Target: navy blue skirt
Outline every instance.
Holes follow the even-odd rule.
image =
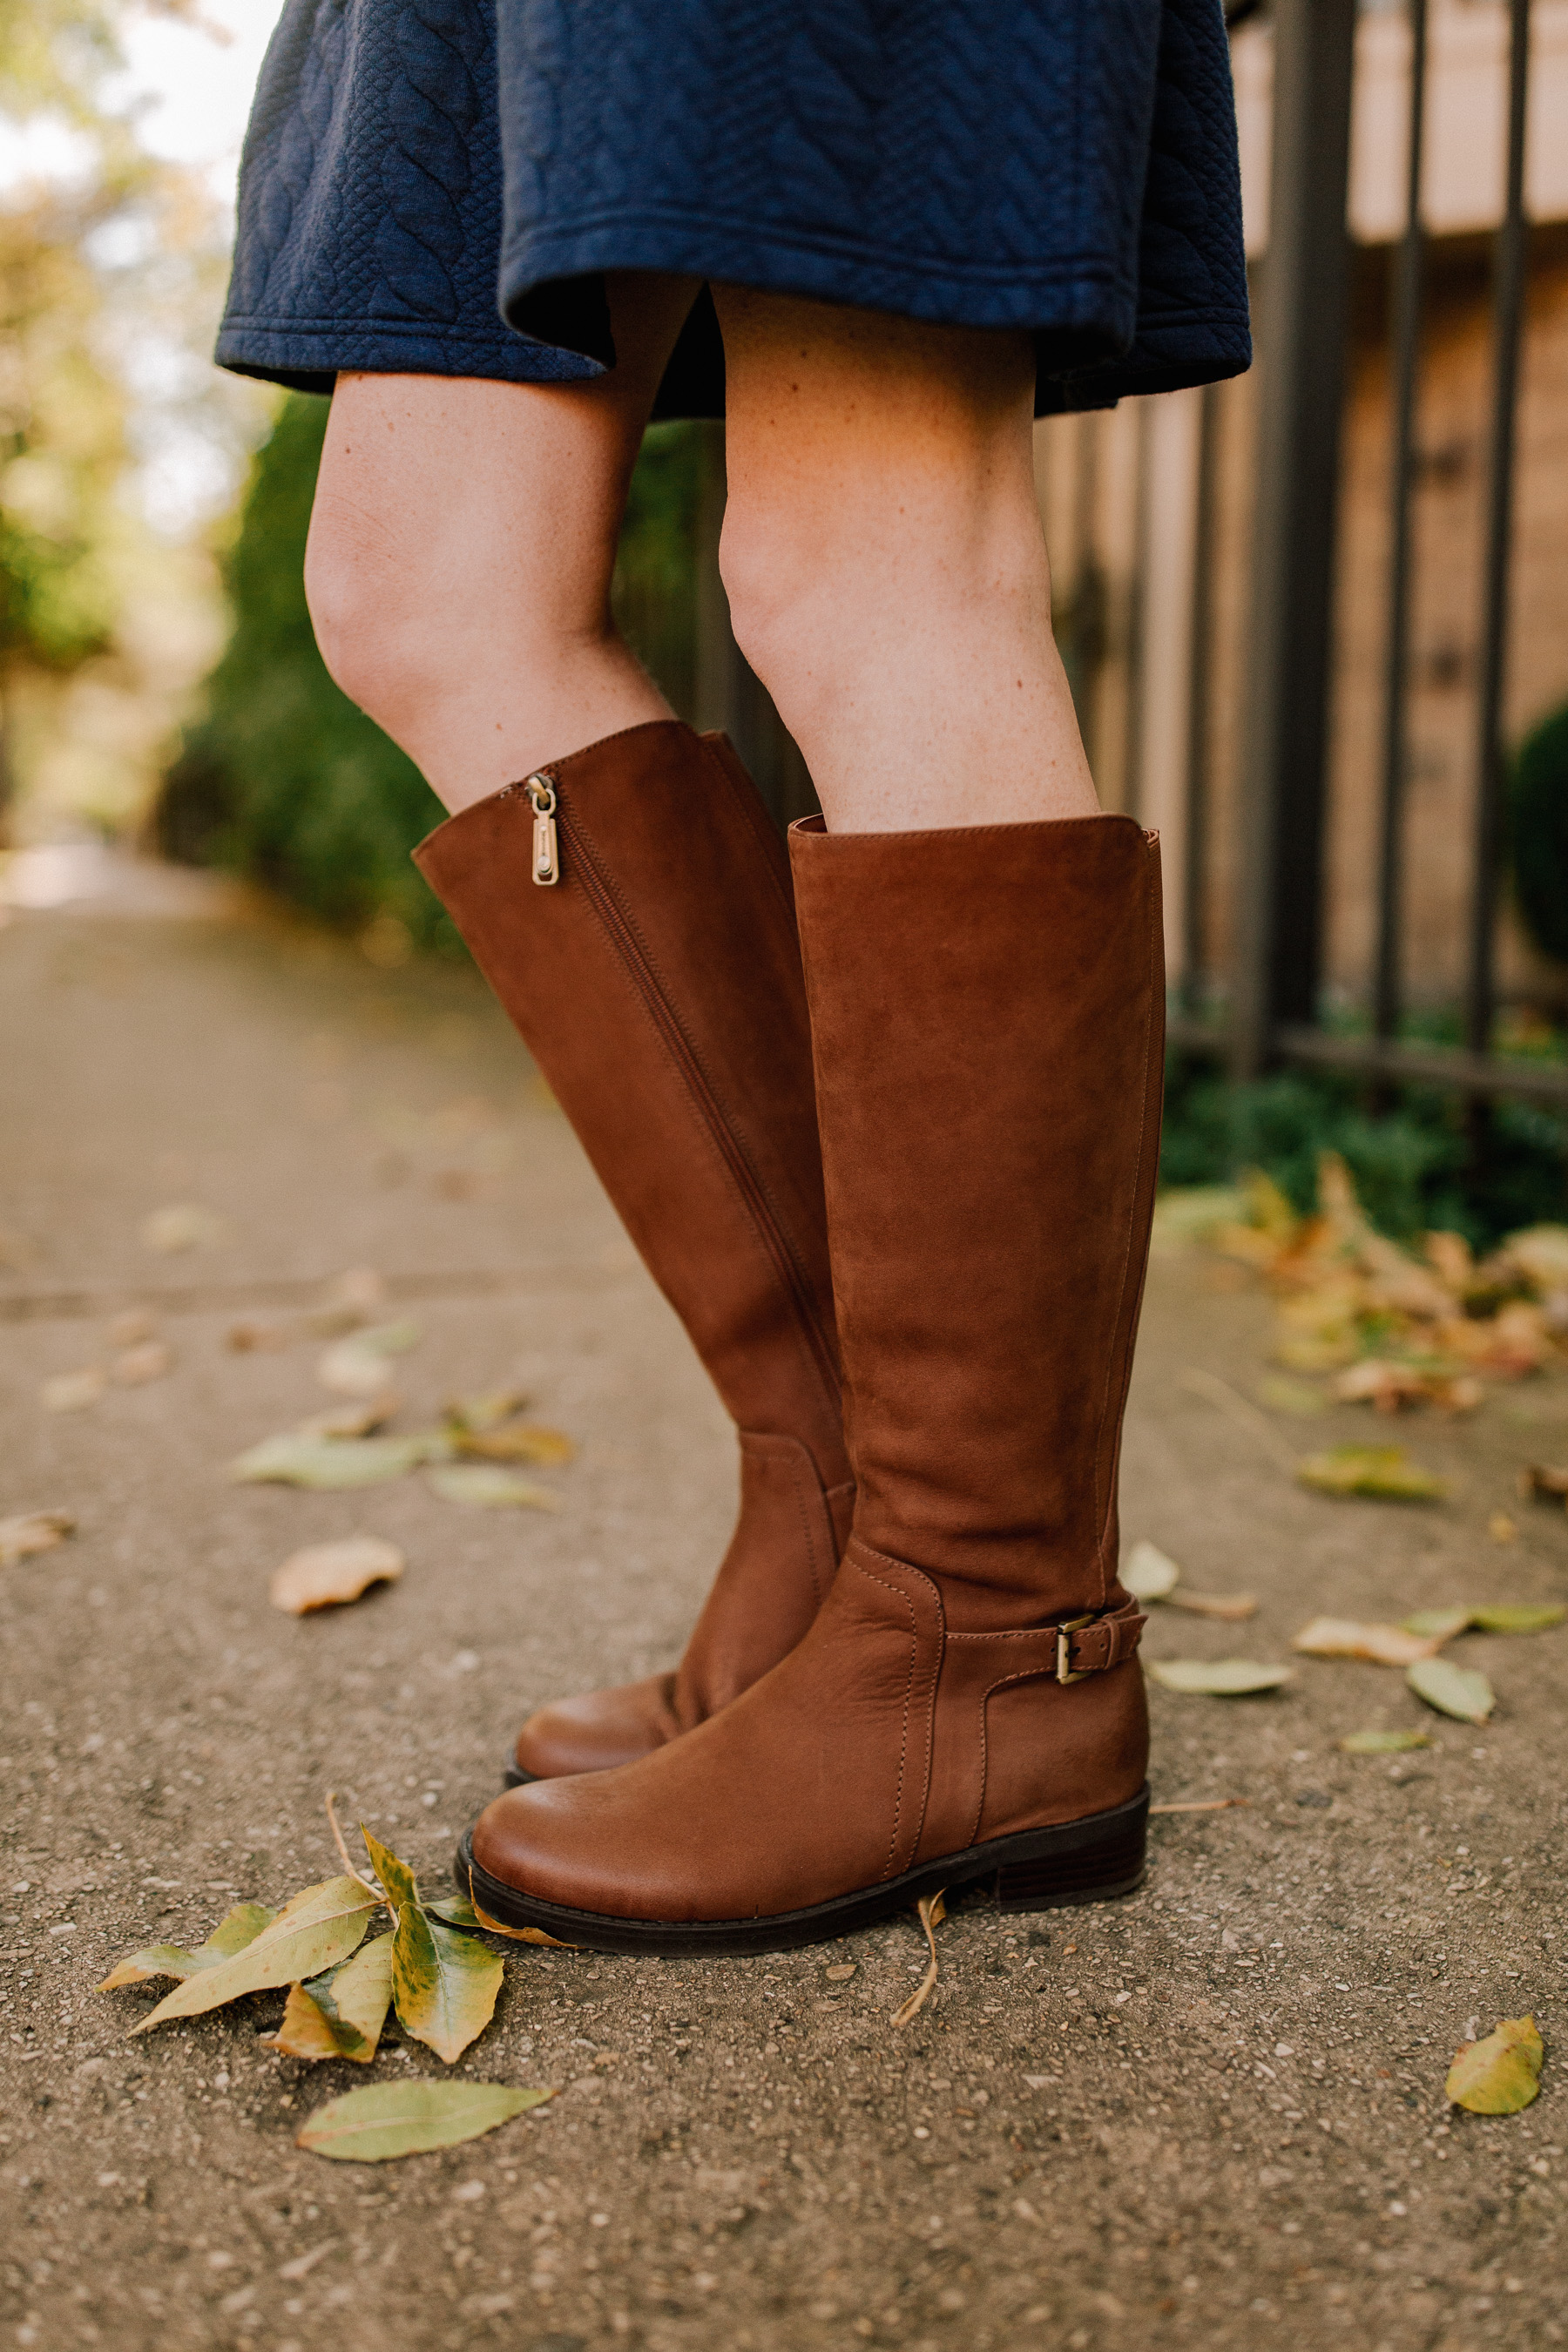
[[[626,268],[668,271],[953,323],[1030,331],[1037,346],[1039,413],[1084,408],[1238,373],[1250,361],[1234,106],[1220,0],[289,0],[264,64],[243,159],[237,258],[216,355],[225,367],[324,393],[339,370],[419,373],[529,381],[584,380],[615,364],[601,273]],[[710,300],[696,305],[667,373],[655,415],[721,415],[723,360]]]

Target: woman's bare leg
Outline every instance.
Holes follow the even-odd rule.
[[[726,347],[729,499],[721,556],[738,638],[802,748],[832,829],[859,832],[1080,816],[1098,808],[1061,662],[1051,635],[1049,572],[1034,486],[1031,441],[1035,362],[1028,337],[945,327],[742,289],[714,289]]]
[[[690,280],[629,273],[607,281],[618,364],[595,383],[557,386],[414,375],[356,374],[338,378],[313,509],[306,562],[307,595],[322,655],[338,683],[415,761],[448,809],[455,812],[542,763],[625,728],[673,715],[610,621],[609,587],[627,485],[658,384],[696,289]]]

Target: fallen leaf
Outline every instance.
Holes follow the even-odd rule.
[[[841,1963],[828,1967],[825,1971],[826,1978],[830,1981],[840,1982],[846,1981],[852,1978],[857,1971],[857,1963]]]
[[[194,2015],[222,2005],[249,1992],[286,1985],[321,1973],[348,1957],[363,1939],[377,1897],[360,1880],[345,1874],[302,1890],[244,1949],[187,1978],[132,2030],[139,2033],[171,2017]]]
[[[1436,1649],[1468,1629],[1472,1622],[1472,1611],[1467,1606],[1451,1606],[1415,1612],[1402,1622],[1404,1631],[1436,1646],[1427,1654],[1436,1654]]]
[[[1517,1541],[1520,1531],[1517,1522],[1508,1514],[1500,1511],[1492,1514],[1488,1522],[1488,1534],[1494,1543],[1504,1544]]]
[[[1216,1661],[1165,1660],[1152,1662],[1147,1671],[1163,1686],[1183,1694],[1235,1696],[1271,1691],[1294,1679],[1294,1669],[1287,1665],[1274,1665],[1236,1658]]]
[[[1453,2104],[1478,2114],[1497,2115],[1519,2112],[1537,2097],[1545,2052],[1532,2016],[1501,2022],[1485,2038],[1460,2047],[1445,2082],[1445,2095]]]
[[[367,1941],[344,1962],[291,1988],[279,2032],[264,2040],[281,2053],[313,2060],[339,2057],[364,2064],[374,2061],[392,1997],[392,1930]]]
[[[1460,1720],[1481,1723],[1489,1719],[1495,1705],[1495,1696],[1486,1676],[1477,1671],[1461,1668],[1446,1659],[1431,1658],[1409,1665],[1405,1679],[1416,1695],[1436,1710]]]
[[[1521,1472],[1519,1483],[1521,1498],[1527,1500],[1568,1501],[1568,1468],[1545,1465],[1529,1465]]]
[[[1259,1400],[1268,1410],[1299,1417],[1316,1417],[1329,1411],[1331,1401],[1325,1391],[1303,1381],[1271,1375],[1260,1381],[1258,1391]]]
[[[1176,1563],[1151,1541],[1144,1539],[1135,1543],[1120,1570],[1120,1580],[1126,1590],[1141,1603],[1167,1598],[1178,1581],[1181,1572]]]
[[[1334,1383],[1334,1396],[1341,1402],[1369,1402],[1384,1413],[1396,1412],[1405,1405],[1431,1402],[1448,1413],[1473,1412],[1484,1400],[1484,1391],[1479,1381],[1452,1366],[1366,1359],[1342,1372]]]
[[[363,1486],[405,1475],[429,1458],[429,1442],[424,1437],[337,1440],[290,1431],[262,1441],[230,1465],[229,1476],[239,1483],[271,1482],[290,1484],[320,1490],[340,1490]]]
[[[1351,1733],[1342,1738],[1337,1744],[1343,1752],[1353,1755],[1389,1755],[1431,1747],[1433,1742],[1429,1735],[1416,1731],[1401,1729],[1374,1729]]]
[[[530,1400],[525,1391],[504,1390],[479,1393],[449,1400],[444,1411],[448,1422],[471,1433],[484,1433],[512,1419],[525,1408]]]
[[[1291,1648],[1312,1656],[1349,1658],[1387,1665],[1405,1665],[1435,1656],[1440,1642],[1394,1624],[1361,1622],[1321,1617],[1314,1619],[1292,1638]]]
[[[293,1334],[289,1326],[279,1321],[267,1318],[243,1318],[230,1325],[225,1333],[225,1346],[233,1352],[262,1352],[281,1351],[291,1343]]]
[[[488,1432],[475,1432],[455,1424],[452,1428],[453,1444],[459,1454],[494,1462],[524,1461],[549,1467],[569,1464],[576,1457],[577,1448],[574,1441],[560,1431],[539,1425],[521,1423]]]
[[[483,1924],[472,1902],[465,1895],[454,1894],[433,1899],[424,1906],[432,1914],[457,1927],[475,1931]]]
[[[157,1254],[171,1255],[218,1245],[227,1237],[228,1228],[226,1221],[203,1205],[174,1204],[152,1213],[142,1223],[139,1236],[144,1247]]]
[[[97,1402],[103,1392],[106,1384],[105,1374],[100,1367],[91,1366],[75,1371],[52,1376],[40,1384],[40,1402],[46,1411],[58,1412],[82,1409]]]
[[[1405,1501],[1434,1500],[1447,1494],[1447,1483],[1412,1461],[1401,1447],[1370,1448],[1345,1445],[1303,1459],[1296,1467],[1300,1483],[1324,1493]]]
[[[56,1547],[75,1532],[77,1521],[67,1512],[47,1510],[18,1515],[0,1520],[0,1566],[7,1566]]]
[[[268,1590],[269,1600],[276,1608],[299,1615],[322,1608],[352,1602],[376,1583],[398,1580],[405,1571],[405,1557],[397,1548],[384,1539],[363,1534],[301,1549],[284,1561],[273,1574]]]
[[[452,2146],[479,2137],[557,2095],[556,2088],[529,2089],[497,2084],[418,2080],[370,2085],[346,2094],[316,2111],[302,2126],[296,2144],[316,2154],[337,2160],[378,2162]]]
[[[562,1508],[562,1497],[552,1490],[489,1465],[470,1464],[436,1469],[429,1474],[428,1485],[440,1498],[451,1502],[479,1507],[527,1507],[552,1512]]]
[[[278,1916],[269,1906],[244,1902],[230,1910],[204,1945],[191,1950],[168,1943],[146,1947],[122,1959],[97,1989],[101,1991],[163,1976],[182,1979],[215,1966],[246,1948]]]
[[[1249,1807],[1251,1801],[1245,1798],[1229,1797],[1221,1799],[1203,1801],[1186,1801],[1151,1805],[1149,1811],[1151,1815],[1172,1815],[1215,1811],[1240,1807]]]
[[[930,1957],[927,1968],[919,1986],[893,2015],[891,2022],[896,2030],[910,2022],[920,2013],[938,1980],[939,1964],[934,1931],[946,1918],[943,1889],[931,1896],[919,1898],[916,1907],[918,1919],[928,1943]]]
[[[554,1937],[546,1931],[531,1926],[519,1928],[501,1922],[485,1912],[474,1900],[469,1905],[476,1925],[487,1932],[512,1940],[520,1940],[535,1945],[552,1948],[574,1950],[582,1948]]]
[[[343,1441],[372,1435],[380,1431],[400,1411],[402,1400],[395,1391],[385,1390],[375,1396],[360,1402],[340,1404],[310,1417],[299,1425],[299,1433]]]
[[[420,1338],[420,1326],[412,1319],[359,1329],[327,1350],[318,1361],[317,1377],[323,1386],[337,1393],[353,1396],[374,1396],[386,1386],[386,1360],[412,1349]]]
[[[1505,1634],[1524,1634],[1552,1629],[1568,1618],[1568,1604],[1560,1603],[1480,1604],[1470,1611],[1470,1622],[1479,1631]]]
[[[392,1961],[393,1999],[404,2031],[430,2047],[448,2063],[453,2063],[489,2022],[504,1976],[502,1959],[471,1936],[459,1932],[423,1909],[413,1873],[361,1824],[362,1836],[396,1919]]]
[[[1242,1622],[1256,1614],[1259,1605],[1255,1596],[1246,1594],[1222,1595],[1203,1594],[1178,1588],[1165,1596],[1171,1607],[1212,1619],[1231,1622]]]
[[[147,1384],[165,1376],[174,1367],[174,1350],[164,1341],[151,1339],[125,1349],[116,1358],[110,1368],[110,1377],[118,1385],[131,1386]]]

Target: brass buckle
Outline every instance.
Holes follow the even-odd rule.
[[[1091,1612],[1059,1624],[1057,1629],[1056,1678],[1059,1686],[1085,1678],[1089,1670],[1076,1672],[1069,1670],[1069,1635],[1095,1622]]]

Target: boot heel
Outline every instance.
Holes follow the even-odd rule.
[[[1115,1832],[1098,1843],[1086,1844],[1074,1851],[1003,1866],[996,1874],[996,1900],[1002,1912],[1033,1912],[1108,1900],[1132,1892],[1143,1879],[1145,1864],[1146,1825],[1142,1818],[1119,1826]]]

